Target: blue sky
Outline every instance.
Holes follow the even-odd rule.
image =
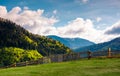
[[[46,21],[51,23],[51,26],[49,26],[45,25],[45,27],[49,27],[44,29],[46,29],[46,31],[44,31],[44,33],[40,31],[34,32],[32,32],[38,34],[43,35],[49,35],[53,34],[65,37],[78,37],[87,39],[91,41],[98,42],[102,41],[100,40],[106,41],[119,36],[118,30],[114,35],[113,33],[111,34],[106,33],[107,31],[111,32],[115,27],[119,27],[119,23],[118,25],[120,18],[120,0],[0,0],[0,6],[2,6],[0,11],[0,12],[4,12],[2,8],[4,7],[7,9],[3,9],[8,11],[7,12],[10,16],[9,12],[12,11],[13,8],[18,7],[19,9],[19,13],[17,13],[17,16],[20,15],[20,16],[26,11],[25,8],[33,13],[32,11],[37,12],[38,8],[39,10],[43,10],[40,15],[37,16],[41,17],[37,19],[35,16],[36,20],[36,21],[34,19],[33,23],[34,23],[37,21],[42,21],[41,18]],[[88,31],[81,32],[80,30],[85,28],[86,31],[88,26],[89,29],[89,27],[91,28],[90,31],[93,32],[98,31],[98,33],[103,33],[101,39],[96,38],[92,38],[92,37],[95,33],[89,35],[89,33],[86,33]],[[27,27],[30,25],[27,22],[25,26],[24,23],[25,25],[25,21],[22,26],[29,30],[31,33],[33,30],[31,27]],[[36,28],[34,29],[35,30],[41,30],[39,29],[35,29],[38,28],[43,27],[44,25],[46,23],[43,23],[43,25],[40,24],[42,26],[38,26],[34,24],[32,25]],[[17,23],[22,23],[22,21],[18,22],[17,18],[19,17],[15,17],[16,19],[12,19],[12,17],[10,17],[7,19],[10,19],[16,22]],[[110,36],[106,39],[102,39],[106,36]],[[72,29],[69,27],[76,27],[76,28]],[[74,30],[78,27],[81,29]],[[7,18],[7,15],[6,16],[2,16],[2,17]],[[62,30],[66,30],[67,28],[67,31],[60,31]],[[82,24],[82,20],[83,22],[85,24]],[[82,27],[82,26],[86,26],[87,27]],[[33,21],[29,22],[32,23],[32,22]],[[39,23],[35,23],[37,24],[39,24]],[[102,34],[98,35],[101,36],[101,35]],[[80,26],[75,26],[78,25]],[[50,28],[52,29],[47,29]],[[100,32],[103,31],[105,32]],[[53,33],[56,32],[58,33]],[[103,35],[104,33],[104,37]],[[51,21],[53,22],[50,22]],[[90,25],[92,26],[89,26]],[[68,30],[69,29],[71,30]],[[62,32],[64,33],[61,33]],[[85,33],[85,36],[84,34]]]

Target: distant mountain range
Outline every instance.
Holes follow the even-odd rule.
[[[112,48],[111,49],[116,51],[120,51],[120,37],[119,37],[117,38],[116,38],[110,41],[106,42],[93,45],[81,48],[80,48],[73,50],[77,52],[84,51],[89,51],[87,50],[94,51],[99,51],[108,50],[108,48]]]
[[[96,44],[92,42],[85,39],[79,38],[63,38],[58,36],[52,35],[50,35],[46,37],[51,38],[55,40],[59,41],[65,45],[66,46],[72,49],[81,48],[82,47],[89,46],[94,44]]]

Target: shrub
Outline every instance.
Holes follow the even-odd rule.
[[[18,48],[10,47],[9,48],[7,47],[0,49],[0,66],[7,66],[17,62],[26,61],[33,60],[37,60],[37,59],[42,57],[42,55],[41,54],[36,51],[38,50],[26,50]]]

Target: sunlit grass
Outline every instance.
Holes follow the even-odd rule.
[[[95,59],[87,60],[87,59],[76,61],[65,62],[59,63],[44,64],[40,65],[28,66],[22,67],[10,68],[4,69],[0,69],[0,76],[119,76],[120,74],[120,59],[116,58],[116,59],[114,58],[112,59]]]

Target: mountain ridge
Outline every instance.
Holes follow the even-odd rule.
[[[51,38],[55,40],[58,40],[59,41],[68,47],[72,49],[78,48],[91,45],[96,44],[88,40],[80,38],[65,38],[53,35],[49,35],[46,37]]]
[[[89,51],[87,50],[94,51],[101,51],[108,50],[108,48],[112,48],[110,49],[119,51],[120,49],[120,37],[116,37],[118,38],[113,39],[110,41],[106,42],[93,45],[81,48],[75,49],[76,52],[85,51]]]

